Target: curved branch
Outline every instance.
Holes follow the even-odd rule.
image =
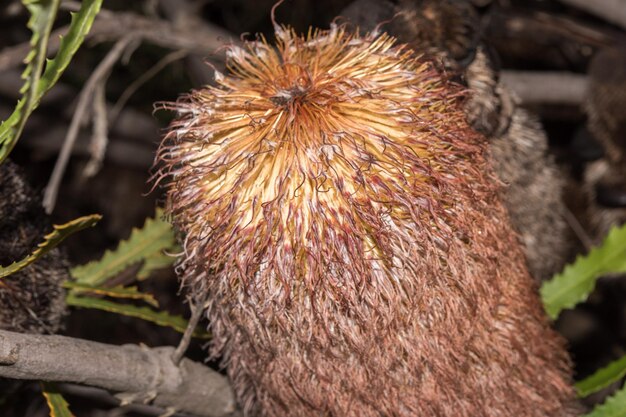
[[[622,27],[622,28],[626,28],[626,1],[622,0],[558,0],[562,3],[578,8]]]
[[[233,393],[228,381],[225,377],[201,364],[183,358],[178,368],[172,361],[173,347],[148,348],[135,345],[116,346],[57,335],[30,335],[0,330],[0,376],[6,378],[80,383],[113,391],[126,400],[134,402],[150,402],[155,405],[204,417],[222,417],[239,415]]]

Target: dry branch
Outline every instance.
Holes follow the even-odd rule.
[[[153,164],[155,144],[153,146],[158,128],[153,120],[150,126],[148,117],[145,124],[152,127],[146,130],[143,137],[128,136],[123,129],[113,129],[106,151],[106,160],[118,165],[138,169],[145,171]],[[37,158],[56,157],[64,142],[67,130],[67,121],[39,112],[31,116],[23,137],[20,141],[20,145],[31,149]],[[81,130],[77,139],[76,144],[72,149],[72,156],[90,157],[89,143],[91,136],[89,132]],[[124,121],[124,127],[134,115],[139,123],[143,122],[147,116],[134,110],[124,110],[119,119]],[[3,115],[10,114],[13,108],[0,102],[0,120]]]
[[[156,121],[152,116],[130,108],[116,110],[110,102],[107,106],[107,113],[115,113],[115,117],[110,119],[116,121],[111,127],[112,135],[130,138],[149,144],[151,149],[156,147],[156,137],[159,127]],[[76,105],[70,104],[78,94],[77,90],[59,81],[42,100],[40,108],[48,107],[47,112],[34,112],[26,127],[27,131],[31,125],[38,123],[32,121],[45,117],[49,114],[59,119],[59,126],[67,127],[65,122],[71,120],[76,110]],[[23,81],[18,70],[2,72],[0,79],[0,96],[17,101],[20,97],[19,91]],[[0,119],[9,116],[13,108],[4,108],[0,104]],[[47,126],[48,130],[54,123],[48,122]],[[22,140],[28,140],[25,136]],[[152,162],[153,156],[149,161]]]
[[[123,108],[116,118],[109,135],[110,142],[107,147],[105,159],[119,165],[140,169],[145,171],[152,165],[159,127],[155,119],[149,115],[131,108]],[[74,88],[62,83],[57,83],[53,89],[43,98],[40,109],[45,111],[39,111],[31,115],[20,144],[32,149],[40,157],[52,157],[57,155],[64,142],[69,123],[77,107],[73,104],[68,105],[78,94]],[[13,70],[2,73],[0,80],[0,96],[8,98],[6,104],[0,101],[0,120],[11,114],[13,108],[11,103],[19,98],[19,90],[22,83],[19,71]],[[75,145],[72,149],[72,155],[90,156],[89,144],[91,135],[86,129],[81,129]],[[113,104],[107,103],[107,112],[112,112]]]
[[[71,396],[80,397],[89,401],[89,404],[95,407],[115,408],[115,410],[104,416],[109,417],[122,417],[132,413],[133,416],[138,415],[148,417],[163,417],[164,412],[162,408],[150,405],[133,403],[122,405],[120,403],[120,399],[111,394],[107,391],[102,389],[69,383],[59,383],[55,385],[63,396]],[[190,414],[178,412],[169,417],[190,417]],[[68,398],[71,407],[72,401],[72,397]]]
[[[597,16],[607,21],[618,25],[626,29],[626,0],[559,0],[560,2],[580,9]]]
[[[198,8],[201,3],[188,1],[172,0],[160,0],[159,5],[162,12],[168,20],[172,22],[177,29],[182,30],[196,27],[201,29],[207,22],[200,17]],[[186,57],[185,62],[188,74],[194,85],[204,85],[212,82],[213,78],[213,71],[205,64],[205,57],[197,54]]]
[[[170,49],[185,50],[203,57],[222,56],[218,49],[226,43],[239,40],[239,39],[223,29],[205,22],[202,26],[186,27],[180,27],[167,21],[146,17],[130,12],[114,12],[107,10],[102,10],[97,17],[86,39],[95,39],[101,41],[109,41],[116,40],[129,35],[147,42]],[[30,49],[29,41],[18,45],[6,48],[0,51],[0,72],[20,66]],[[56,29],[51,35],[48,50],[50,54],[57,52],[60,42],[60,36],[67,32],[67,27]]]
[[[86,113],[88,104],[92,101],[94,92],[99,84],[105,80],[114,65],[119,59],[128,45],[134,40],[130,35],[119,40],[90,76],[81,92],[76,110],[74,114],[64,143],[50,179],[44,193],[43,205],[48,213],[52,212],[55,204],[61,180],[70,157],[72,149],[78,135],[83,118]]]
[[[78,383],[121,393],[124,398],[140,402],[148,400],[155,405],[205,417],[238,416],[234,396],[226,378],[205,366],[184,358],[178,368],[171,360],[174,349],[170,347],[149,348],[132,345],[116,346],[56,335],[29,335],[0,330],[0,377],[16,379],[53,381]]]
[[[525,105],[540,104],[581,105],[584,101],[588,83],[587,77],[583,75],[565,72],[515,71],[503,71],[501,75],[502,82],[516,94]]]

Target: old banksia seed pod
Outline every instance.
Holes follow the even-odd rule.
[[[276,26],[277,45],[271,47],[264,39],[228,49],[228,75],[216,74],[216,86],[195,91],[170,107],[179,112],[158,153],[159,179],[165,183],[170,214],[183,239],[185,255],[180,264],[183,282],[193,294],[209,298],[208,315],[213,336],[212,354],[223,358],[241,404],[249,416],[567,416],[575,414],[568,360],[560,338],[551,330],[543,314],[515,238],[499,200],[483,137],[469,129],[462,110],[463,90],[444,80],[434,67],[386,34],[353,35],[336,26],[301,37],[288,28]]]
[[[62,283],[69,278],[68,262],[65,252],[55,248],[40,258],[37,262],[18,272],[0,279],[0,329],[29,333],[53,333],[58,331],[62,324],[62,320],[66,313],[65,294]],[[29,255],[40,240],[52,227],[43,209],[40,196],[26,181],[25,173],[12,161],[8,160],[0,164],[0,264],[5,266],[20,260]],[[5,388],[0,384],[0,393]]]

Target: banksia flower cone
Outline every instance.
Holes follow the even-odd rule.
[[[185,246],[180,268],[183,283],[192,293],[209,299],[208,315],[213,336],[211,355],[222,357],[244,411],[253,416],[574,416],[575,405],[569,379],[569,363],[560,338],[550,330],[524,265],[524,260],[498,197],[483,138],[469,128],[462,111],[463,90],[444,80],[434,67],[385,34],[354,35],[337,26],[302,37],[285,27],[276,26],[277,45],[273,48],[264,39],[228,49],[228,75],[216,74],[216,86],[198,90],[169,106],[179,114],[159,149],[157,178],[166,186],[169,212]]]

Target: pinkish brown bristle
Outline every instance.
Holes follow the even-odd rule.
[[[566,370],[568,365],[560,341],[551,331],[543,316],[505,212],[497,199],[495,181],[485,155],[486,139],[469,129],[460,105],[464,90],[444,80],[437,69],[386,34],[358,36],[333,25],[329,31],[313,31],[303,38],[287,27],[278,27],[276,48],[263,40],[229,48],[228,75],[216,74],[216,86],[195,91],[170,107],[179,113],[158,153],[159,176],[167,191],[169,211],[184,240],[185,258],[181,261],[182,281],[193,292],[209,295],[213,356],[222,355],[245,411],[263,416],[430,416],[563,415],[573,397]],[[529,397],[538,401],[527,410]],[[527,339],[538,341],[536,346],[528,346]]]

